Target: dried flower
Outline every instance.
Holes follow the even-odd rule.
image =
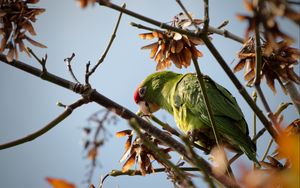
[[[46,46],[30,38],[27,34],[27,31],[30,35],[35,36],[36,32],[32,24],[32,23],[36,21],[36,17],[45,11],[45,9],[38,8],[34,8],[30,7],[30,4],[36,4],[39,0],[7,0],[5,1],[1,1],[0,6],[1,10],[0,11],[0,34],[3,37],[1,41],[0,50],[0,54],[6,49],[8,50],[7,57],[7,61],[12,61],[14,57],[18,60],[18,54],[17,45],[20,52],[26,52],[29,56],[29,53],[23,41],[26,40],[33,45],[42,48],[46,48]]]
[[[202,40],[177,33],[170,31],[163,32],[158,30],[150,33],[145,33],[138,35],[143,39],[151,39],[156,38],[159,40],[156,42],[142,47],[142,49],[151,49],[150,58],[154,58],[157,63],[156,70],[162,70],[171,66],[171,62],[173,62],[177,68],[182,68],[182,66],[186,68],[190,65],[192,58],[196,59],[203,56],[201,52],[194,46],[196,46],[203,43]]]
[[[281,31],[276,20],[276,16],[287,17],[298,23],[300,19],[300,14],[288,7],[287,2],[282,0],[256,1],[252,1],[244,0],[244,5],[248,11],[252,12],[252,16],[238,14],[238,19],[244,21],[244,20],[248,21],[248,27],[245,34],[245,38],[249,38],[249,33],[255,30],[255,28],[260,28],[261,25],[264,30],[263,35],[267,42],[267,46],[266,47],[271,49],[273,48],[277,49],[278,47],[276,42],[278,38],[284,39],[289,46],[294,40],[286,34]]]
[[[262,51],[263,53],[262,58],[261,77],[265,77],[268,85],[275,94],[276,92],[274,82],[276,78],[282,87],[285,93],[285,88],[283,82],[287,81],[291,81],[297,84],[300,84],[300,78],[294,71],[294,65],[298,64],[297,60],[300,56],[300,52],[298,49],[290,47],[285,41],[277,42],[278,48],[270,52],[266,48],[266,44],[262,44]],[[238,63],[234,68],[234,72],[241,71],[244,67],[244,79],[249,83],[246,83],[250,86],[252,85],[255,78],[255,68],[256,64],[255,59],[255,43],[253,38],[250,38],[244,45],[238,54],[238,56],[240,59]]]
[[[157,38],[157,42],[152,43],[148,45],[142,47],[142,49],[149,49],[151,50],[150,54],[150,58],[154,58],[157,63],[156,70],[162,70],[171,66],[172,61],[178,69],[183,67],[187,68],[190,64],[192,59],[196,59],[204,55],[195,47],[203,42],[200,38],[191,37],[171,31],[164,31],[156,30],[149,33],[143,33],[139,35],[140,38],[145,39],[151,40],[152,39]],[[173,23],[172,21],[173,26],[183,29],[187,29],[192,23],[186,18],[187,16],[181,13],[174,17]],[[198,19],[193,19],[195,24],[200,24],[203,22]]]
[[[128,136],[128,138],[125,144],[125,151],[123,155],[120,160],[120,162],[126,161],[122,167],[122,171],[124,172],[128,170],[136,163],[138,164],[142,175],[147,175],[145,174],[150,173],[154,172],[154,169],[151,162],[155,160],[164,166],[162,162],[158,159],[154,153],[145,146],[140,138],[136,137],[132,143],[132,141],[134,132],[131,130],[124,130],[117,133],[116,134],[117,137],[121,137]],[[168,158],[171,158],[168,153],[172,150],[169,148],[164,148],[158,147],[158,146],[162,144],[159,141],[148,134],[147,133],[143,133],[143,137],[147,137],[152,142],[156,145],[161,151],[165,153]]]

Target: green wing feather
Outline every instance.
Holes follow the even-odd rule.
[[[248,135],[249,133],[246,121],[245,122],[244,116],[235,99],[225,88],[219,85],[206,75],[204,79],[208,96],[215,118],[217,131],[221,138],[235,148],[242,151],[253,161],[257,162],[255,149],[255,146]],[[210,122],[202,96],[202,92],[197,77],[193,74],[186,74],[177,84],[173,94],[174,104],[174,117],[180,128],[185,132],[195,129],[198,129],[206,131],[206,135],[212,139],[214,139],[211,129]]]

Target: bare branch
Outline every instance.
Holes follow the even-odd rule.
[[[116,36],[116,33],[118,29],[120,21],[122,17],[123,12],[120,12],[116,25],[112,34],[109,42],[104,52],[101,57],[98,61],[97,63],[91,70],[87,75],[87,77],[89,77],[95,72],[97,68],[104,60],[108,52],[109,51]],[[126,4],[123,4],[122,8],[125,8],[126,6]]]
[[[184,12],[193,26],[195,27],[196,31],[196,32],[200,31],[200,29],[195,23],[193,19],[185,7],[181,1],[182,0],[176,0],[176,1]]]
[[[37,56],[33,51],[31,48],[27,47],[27,51],[37,60],[42,67],[43,73],[45,73],[47,71],[46,66],[47,57],[48,57],[46,53],[45,56],[45,57],[41,59],[37,57]]]
[[[261,160],[262,161],[264,161],[268,154],[274,140],[272,139],[270,139],[270,140],[267,147]]]
[[[260,86],[261,77],[262,59],[262,50],[261,46],[259,29],[259,25],[256,25],[255,28],[255,63],[256,61],[255,76],[254,85],[257,91],[258,96],[259,96],[266,111],[268,115],[274,126],[277,124],[276,118],[274,116],[264,95],[262,90]],[[259,10],[255,11],[256,12]]]
[[[65,64],[66,63],[68,70],[70,73],[73,79],[76,83],[80,83],[73,72],[71,64],[71,62],[75,56],[75,55],[73,52],[72,55],[69,57],[64,59]]]
[[[185,30],[171,26],[162,22],[157,21],[139,14],[129,10],[121,7],[112,3],[108,3],[104,0],[97,0],[97,1],[101,6],[105,6],[107,7],[126,14],[141,20],[157,26],[158,27],[180,33],[188,36],[193,37],[199,38],[201,34],[202,33],[196,33]],[[208,28],[208,32],[215,33],[231,39],[237,42],[242,43],[244,42],[244,39],[226,30],[214,28],[214,27],[209,26]]]
[[[27,142],[29,142],[41,136],[57,125],[70,115],[73,111],[73,110],[82,105],[88,102],[84,99],[79,99],[79,100],[72,104],[68,106],[66,106],[65,111],[56,118],[49,123],[44,127],[37,131],[29,135],[19,139],[3,144],[0,145],[0,150],[6,149],[12,147],[23,144]]]
[[[206,109],[210,122],[216,142],[216,143],[218,147],[222,144],[221,141],[222,140],[219,140],[218,134],[216,130],[216,126],[215,119],[213,113],[212,108],[209,101],[205,85],[203,78],[203,76],[201,72],[200,68],[198,64],[198,61],[194,58],[193,57],[193,62],[197,75],[197,76],[203,96],[203,99]]]

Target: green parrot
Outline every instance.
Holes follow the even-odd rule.
[[[152,74],[142,81],[142,82],[134,93],[134,100],[139,106],[141,112],[145,115],[153,113],[162,108],[171,114],[174,118],[177,125],[180,130],[191,137],[193,141],[210,151],[216,144],[209,118],[203,99],[201,88],[196,74],[189,73],[187,74],[179,74],[169,71],[160,71]],[[239,153],[243,152],[247,155],[249,159],[257,163],[256,154],[256,147],[250,138],[248,127],[243,114],[235,99],[228,90],[215,82],[209,76],[204,76],[204,80],[207,93],[212,109],[215,120],[217,134],[223,145],[232,150]]]

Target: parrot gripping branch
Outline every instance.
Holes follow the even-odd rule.
[[[178,152],[180,155],[185,156],[186,159],[191,165],[196,166],[193,160],[186,155],[186,150],[184,146],[180,143],[171,137],[166,136],[164,132],[153,126],[143,119],[135,114],[124,107],[111,100],[99,93],[94,89],[90,88],[87,96],[91,102],[94,102],[112,111],[124,119],[129,120],[133,118],[138,122],[140,128],[160,140],[168,146]],[[46,71],[42,79],[77,93],[81,94],[82,90],[78,89],[84,87],[84,86],[80,84],[76,84],[70,81],[57,76]],[[0,54],[0,61],[6,64],[21,70],[37,77],[40,77],[42,71],[36,68],[31,66],[20,61],[14,60],[12,62],[8,62],[5,55]],[[226,187],[240,187],[234,182],[230,181],[226,175],[217,175],[212,173],[212,168],[209,163],[200,157],[199,159],[206,170],[207,168],[207,173],[212,177],[217,180]]]
[[[274,138],[275,142],[278,134],[271,124],[262,112],[258,107],[253,101],[250,96],[234,74],[226,63],[222,56],[220,54],[215,47],[211,42],[207,35],[202,33],[202,32],[195,33],[175,27],[169,25],[152,19],[134,12],[114,4],[113,3],[102,0],[98,0],[99,5],[107,7],[126,14],[149,23],[157,26],[163,29],[167,29],[182,34],[193,37],[201,38],[204,42],[207,47],[221,66],[226,73],[244,98],[248,104],[257,115],[260,120],[265,127],[273,138]],[[244,40],[238,40],[238,42],[242,42]],[[208,31],[211,32],[210,28],[209,26]],[[235,40],[234,38],[231,39]]]

